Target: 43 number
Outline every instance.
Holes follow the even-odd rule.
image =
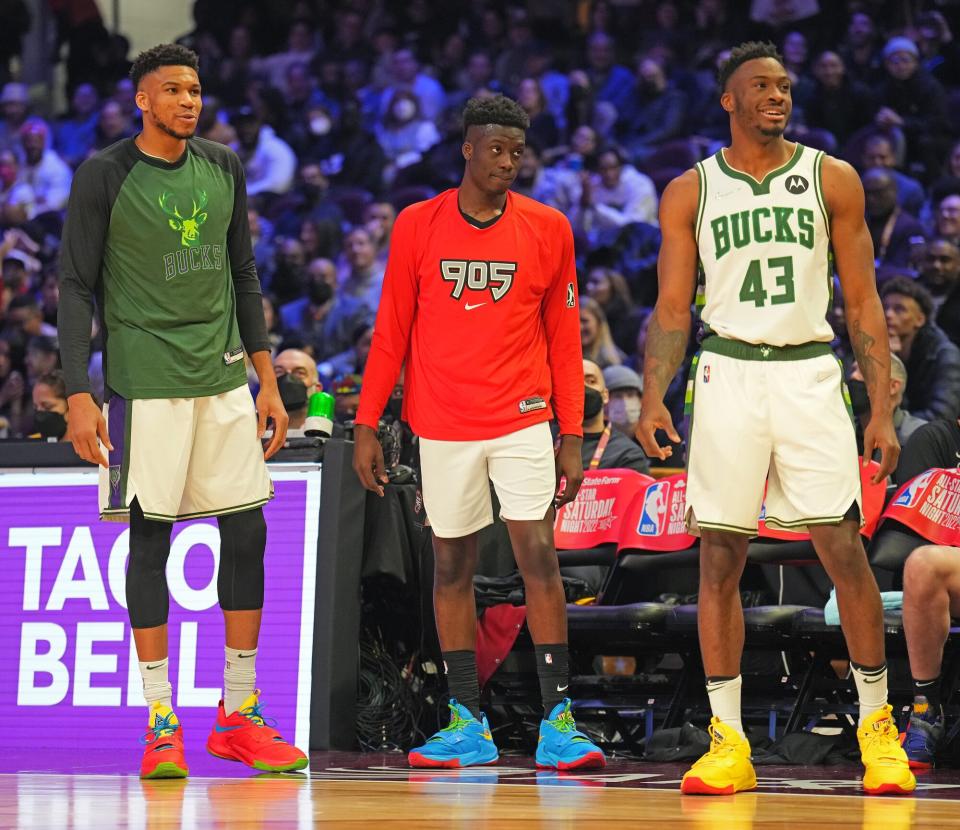
[[[792,257],[777,257],[766,260],[767,269],[771,272],[775,272],[775,283],[782,291],[770,297],[770,305],[786,304],[795,302],[795,289]],[[766,303],[769,293],[764,289],[761,264],[761,260],[752,260],[749,266],[740,289],[739,298],[741,302],[753,302],[756,307],[763,307]]]

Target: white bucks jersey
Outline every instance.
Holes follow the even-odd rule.
[[[708,330],[723,337],[752,343],[779,346],[832,340],[834,334],[826,319],[832,293],[832,270],[828,224],[821,186],[822,152],[798,144],[789,163],[769,173],[761,182],[728,166],[721,151],[696,165],[700,185],[696,232],[699,255],[704,278],[701,318]]]

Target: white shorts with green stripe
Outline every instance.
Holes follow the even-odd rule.
[[[113,449],[109,454],[110,469],[100,469],[101,519],[126,521],[132,501],[136,498],[146,518],[168,522],[239,512],[262,506],[274,495],[257,433],[257,421],[254,403],[247,385],[208,397],[169,399],[124,399],[114,394],[103,408]]]
[[[804,531],[811,525],[840,523],[855,502],[862,516],[861,486],[855,433],[841,365],[825,342],[783,347],[758,346],[713,336],[705,341],[692,367],[688,396],[690,418],[687,493],[687,527],[695,534],[704,528],[755,535],[762,505],[767,525],[781,529]]]

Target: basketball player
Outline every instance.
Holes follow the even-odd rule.
[[[405,362],[404,418],[420,437],[423,498],[434,534],[435,567],[434,608],[450,694],[451,724],[408,754],[411,766],[456,767],[495,762],[499,755],[480,707],[476,660],[476,618],[473,585],[478,553],[477,532],[493,520],[488,480],[494,483],[526,590],[527,622],[534,641],[544,710],[536,759],[540,766],[567,769],[604,765],[603,753],[576,729],[570,709],[565,601],[553,539],[553,508],[573,500],[583,477],[581,454],[584,389],[572,230],[562,213],[509,191],[522,159],[528,117],[516,103],[500,95],[489,100],[471,99],[463,112],[465,173],[460,187],[404,209],[394,225],[384,287],[356,419],[354,467],[365,487],[381,495],[386,478],[375,427]],[[556,414],[561,437],[556,464],[548,421]],[[557,472],[567,478],[563,490],[557,493]]]
[[[59,332],[69,403],[70,439],[81,458],[101,466],[101,517],[130,521],[130,558],[126,578],[126,598],[150,715],[140,776],[147,778],[187,776],[181,726],[172,706],[167,643],[168,594],[165,573],[173,521],[217,515],[221,539],[218,593],[226,628],[224,695],[207,747],[213,754],[266,770],[283,771],[305,767],[308,759],[263,722],[255,684],[255,663],[263,599],[266,529],[262,507],[273,495],[259,440],[271,418],[275,434],[266,452],[267,458],[282,445],[288,424],[273,371],[248,227],[244,170],[236,155],[223,145],[193,137],[202,104],[196,54],[178,45],[160,45],[141,54],[130,69],[144,128],[136,137],[119,141],[79,166],[74,178],[62,243]],[[102,414],[91,396],[87,370],[93,297],[97,299],[105,346],[106,403]],[[250,355],[261,384],[255,407],[246,384],[244,350]],[[110,451],[105,459],[97,439]]]
[[[791,113],[791,82],[773,45],[750,42],[735,48],[719,73],[722,106],[730,114],[731,144],[670,183],[661,202],[660,292],[646,340],[644,400],[637,435],[648,454],[666,459],[671,449],[658,446],[653,433],[661,427],[672,440],[679,440],[662,398],[682,360],[689,335],[689,312],[700,262],[705,277],[704,335],[700,353],[691,367],[692,406],[687,495],[687,525],[700,536],[699,635],[713,717],[711,748],[682,779],[684,793],[727,794],[757,786],[740,712],[740,664],[744,634],[738,586],[750,536],[756,535],[766,479],[766,522],[773,527],[807,531],[836,589],[860,704],[859,737],[867,793],[906,793],[915,787],[888,704],[881,600],[859,537],[862,509],[854,429],[845,401],[842,370],[829,345],[833,334],[824,316],[830,305],[833,254],[841,282],[851,342],[868,388],[872,414],[864,436],[864,459],[879,449],[882,460],[874,481],[882,481],[894,469],[899,451],[891,416],[887,328],[876,290],[871,241],[864,220],[864,193],[851,166],[782,137]]]

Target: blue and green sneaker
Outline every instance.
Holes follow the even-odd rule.
[[[479,722],[467,708],[459,704],[454,698],[448,703],[451,714],[450,724],[436,733],[421,746],[413,748],[408,754],[408,763],[414,768],[458,768],[496,763],[500,755],[493,741],[486,717],[482,715]]]
[[[571,700],[567,698],[553,708],[549,718],[541,722],[536,758],[537,767],[561,770],[603,768],[606,762],[604,753],[583,733],[577,730],[573,716],[570,710]]]

